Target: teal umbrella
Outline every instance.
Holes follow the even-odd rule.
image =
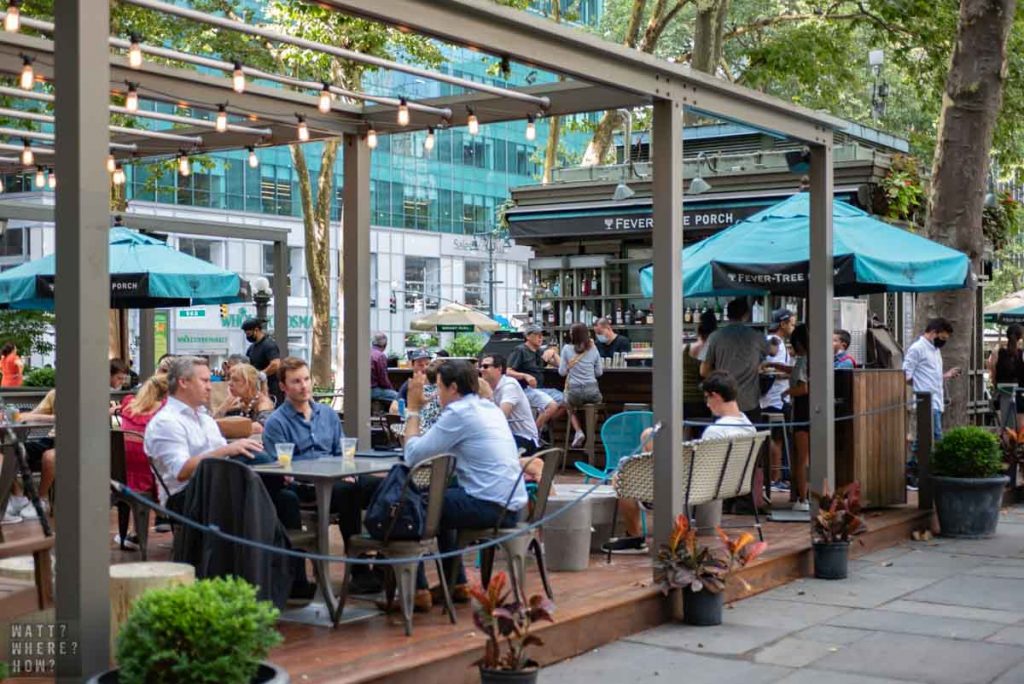
[[[809,193],[797,194],[685,249],[683,253],[683,290],[686,297],[780,294],[805,296],[809,275]],[[968,257],[960,252],[879,220],[867,213],[839,200],[833,200],[834,260],[834,290],[837,297],[882,292],[922,292],[966,288],[970,272]],[[653,296],[653,266],[647,265],[640,272],[641,288],[645,296]]]
[[[113,227],[109,233],[110,308],[147,308],[242,302],[251,300],[248,283],[234,273],[178,251],[159,240],[121,227]],[[50,255],[0,273],[0,308],[51,310],[53,306],[55,255]]]

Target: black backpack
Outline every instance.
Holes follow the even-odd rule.
[[[380,541],[401,540],[418,540],[422,538],[426,520],[426,509],[427,493],[410,480],[411,468],[402,462],[393,466],[374,494],[367,508],[364,523],[371,537]]]

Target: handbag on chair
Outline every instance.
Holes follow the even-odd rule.
[[[411,480],[411,468],[402,462],[393,466],[374,494],[367,508],[364,521],[370,537],[385,542],[392,540],[418,540],[422,538],[426,520],[426,493]]]

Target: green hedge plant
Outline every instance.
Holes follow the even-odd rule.
[[[55,368],[34,368],[24,375],[23,386],[30,387],[42,387],[51,388],[55,386]]]
[[[240,578],[227,577],[201,580],[193,584],[149,591],[138,599],[118,635],[117,655],[120,682],[155,684],[187,683],[246,684],[255,676],[261,660],[265,659],[270,649],[282,640],[275,627],[278,611],[270,602],[257,600],[255,587]]]
[[[931,461],[931,469],[934,475],[961,478],[984,478],[993,477],[1003,474],[1004,465],[998,440],[995,435],[983,428],[975,426],[956,427],[946,433],[936,445]]]

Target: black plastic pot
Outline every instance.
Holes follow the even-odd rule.
[[[683,601],[684,623],[697,626],[712,626],[721,624],[724,600],[724,592],[713,593],[705,589],[695,592],[687,588],[683,590]]]
[[[258,671],[251,681],[252,684],[290,684],[290,677],[285,669],[267,661],[260,663]],[[119,670],[116,668],[102,673],[87,680],[87,684],[117,684],[119,681]]]
[[[529,661],[527,668],[522,670],[493,670],[480,667],[481,684],[536,684],[540,668],[535,662]]]
[[[834,580],[847,578],[848,574],[849,547],[851,543],[847,542],[819,543],[813,543],[814,565],[815,578]]]
[[[1006,476],[987,478],[958,478],[939,476],[932,476],[934,487],[934,502],[942,536],[962,538],[980,538],[991,537],[996,532],[1003,492],[1010,479]]]

